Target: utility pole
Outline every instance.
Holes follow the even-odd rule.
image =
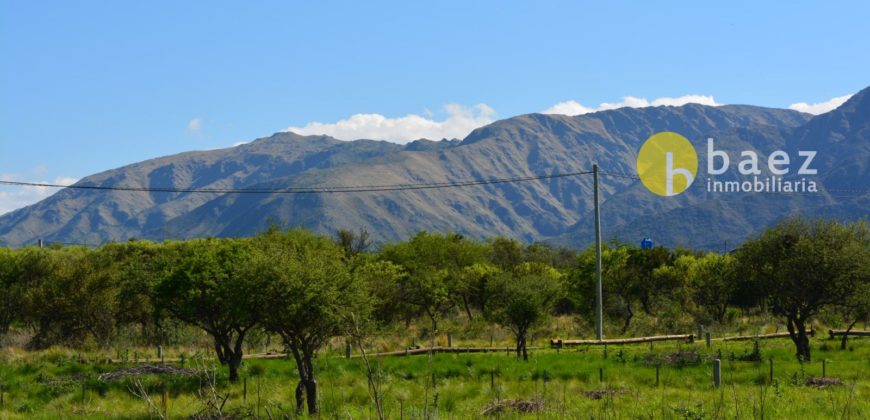
[[[602,259],[601,255],[602,251],[601,239],[600,222],[599,183],[599,169],[597,164],[593,164],[594,196],[594,217],[595,231],[596,253],[596,321],[597,325],[596,336],[597,340],[603,340],[603,307],[601,263]]]

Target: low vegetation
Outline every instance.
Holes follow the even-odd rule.
[[[663,344],[573,350],[543,349],[545,336],[591,336],[594,323],[594,250],[573,251],[540,244],[526,245],[503,237],[480,243],[457,234],[419,233],[407,241],[373,249],[365,232],[340,231],[334,239],[304,231],[270,229],[252,238],[116,243],[93,249],[57,246],[0,249],[0,328],[6,352],[0,370],[0,413],[51,417],[72,412],[89,416],[177,416],[275,417],[323,413],[343,417],[431,418],[443,414],[464,417],[545,413],[573,416],[656,413],[662,417],[691,418],[728,416],[768,409],[781,414],[794,413],[785,398],[797,398],[822,415],[866,413],[870,347],[844,337],[835,350],[823,337],[809,338],[812,325],[852,328],[868,320],[870,297],[870,233],[865,222],[842,224],[830,221],[790,219],[750,240],[730,254],[716,254],[658,247],[648,250],[613,242],[603,249],[605,320],[609,337],[695,332],[699,324],[716,334],[755,334],[783,328],[791,339],[791,357],[785,339],[763,343]],[[418,346],[448,345],[508,346],[494,354],[445,354],[388,358],[376,353]],[[99,376],[146,363],[166,363],[193,374],[179,375],[146,369],[109,384]],[[723,359],[726,388],[710,388],[710,360]],[[814,347],[837,373],[836,380],[812,379],[819,362]],[[773,359],[779,371],[772,382],[764,372]],[[691,363],[667,364],[664,360],[690,360],[673,356],[692,353]],[[826,406],[806,384],[825,390]],[[352,346],[361,359],[342,359]],[[665,371],[658,388],[654,382],[656,368]],[[254,405],[251,380],[259,394]],[[250,354],[274,359],[245,359]]]

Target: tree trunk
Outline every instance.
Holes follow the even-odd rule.
[[[229,373],[229,381],[232,382],[238,382],[239,378],[238,370],[240,363],[234,359],[229,362],[228,361]]]
[[[629,300],[627,304],[626,303],[627,316],[624,323],[622,330],[623,335],[626,332],[630,325],[631,319],[632,319],[634,314],[631,306],[631,302]]]
[[[305,402],[305,384],[303,380],[300,380],[297,385],[295,392],[296,406],[297,415],[301,416],[303,414]]]
[[[427,310],[427,313],[430,318],[432,327],[432,335],[436,334],[438,330],[437,325],[437,313],[433,312],[434,311]]]
[[[302,415],[304,410],[305,403],[306,383],[308,381],[307,370],[302,356],[296,347],[289,346],[292,354],[296,363],[299,380],[296,387],[295,392],[296,407],[297,415]],[[284,338],[285,345],[291,341]]]
[[[313,353],[305,352],[303,357],[306,370],[307,370],[306,375],[307,379],[306,384],[306,392],[308,408],[308,413],[312,415],[317,414],[319,410],[318,408],[317,393],[317,382],[315,378],[313,365],[312,361]]]
[[[522,341],[522,349],[523,359],[524,361],[528,361],[528,356],[526,338],[524,333],[524,335]]]
[[[642,308],[644,312],[648,315],[653,316],[652,304],[651,303],[651,298],[647,297],[643,298],[645,299],[641,299]]]
[[[243,343],[245,335],[244,331],[238,333],[232,350],[226,354],[228,360],[229,372],[229,382],[238,382],[239,379],[238,370],[243,359]]]
[[[306,383],[306,392],[308,408],[308,412],[310,415],[314,415],[318,413],[317,390],[317,382],[314,378],[310,378]]]
[[[516,347],[516,355],[517,359],[523,358],[524,362],[528,360],[526,341],[527,330],[525,328],[521,328],[517,330],[516,338],[517,342]]]
[[[845,350],[847,345],[847,341],[848,335],[852,328],[857,324],[858,320],[857,319],[851,323],[846,330],[846,332],[843,336],[841,340],[841,350]]]
[[[789,317],[787,324],[787,328],[791,337],[796,347],[796,355],[799,361],[804,361],[808,362],[811,361],[811,355],[809,341],[805,326],[804,319],[797,317]]]
[[[473,316],[469,305],[467,297],[463,296],[462,299],[464,308],[468,318],[470,322],[471,321],[473,320]]]

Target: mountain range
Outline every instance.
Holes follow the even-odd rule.
[[[870,204],[870,91],[867,87],[834,111],[815,116],[790,110],[743,105],[706,106],[695,104],[609,110],[576,116],[529,114],[501,120],[477,129],[463,139],[435,141],[421,139],[405,145],[373,140],[342,141],[326,136],[302,136],[287,131],[227,149],[188,152],[144,161],[82,178],[77,185],[170,189],[270,189],[412,184],[549,175],[589,171],[595,162],[600,168],[603,238],[635,242],[648,235],[658,244],[718,250],[731,248],[788,215],[825,216],[847,221],[866,218]],[[368,230],[378,242],[401,240],[421,230],[452,231],[480,239],[500,235],[579,247],[593,242],[593,178],[589,174],[516,182],[433,189],[319,194],[255,194],[64,189],[37,203],[0,216],[0,244],[19,247],[37,241],[95,244],[134,238],[160,240],[212,236],[248,236],[274,223],[332,233],[339,228]],[[675,131],[690,139],[698,151],[700,172],[706,163],[706,138],[714,138],[718,148],[730,150],[732,170],[716,180],[741,179],[735,168],[741,150],[755,150],[765,163],[769,153],[780,149],[796,157],[798,149],[818,152],[812,164],[819,174],[806,177],[818,183],[818,193],[711,193],[705,189],[706,175],[699,176],[692,188],[675,197],[660,197],[649,192],[634,175],[638,149],[649,136],[660,131]]]

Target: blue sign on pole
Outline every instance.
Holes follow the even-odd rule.
[[[653,248],[653,243],[652,239],[648,237],[644,237],[641,242],[641,249],[645,250],[649,250]]]

